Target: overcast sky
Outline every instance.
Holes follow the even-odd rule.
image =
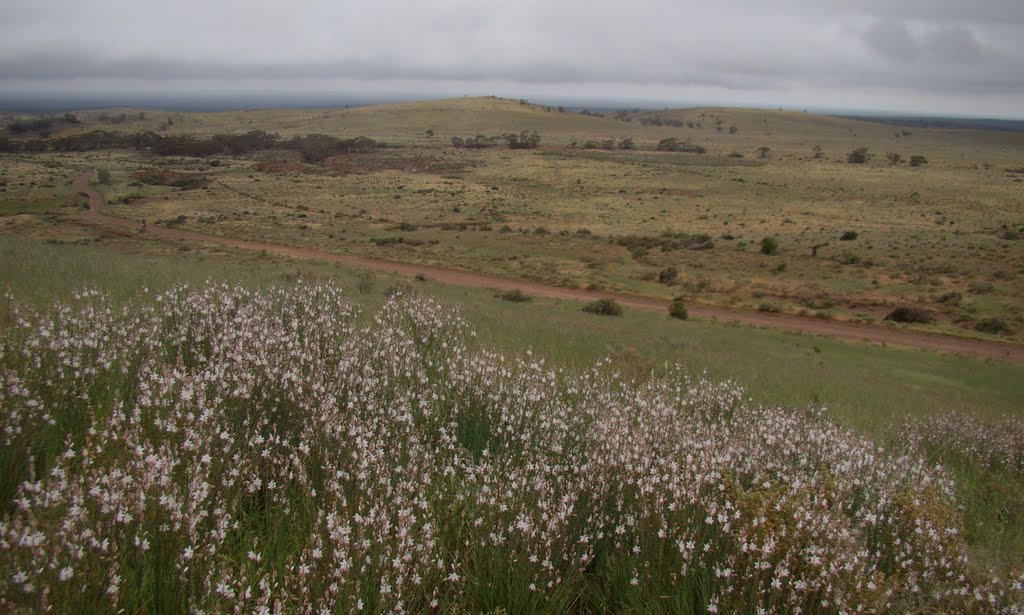
[[[147,0],[6,0],[0,3],[0,92],[148,93],[239,92],[448,95],[489,94],[536,99],[577,98],[653,101],[668,105],[723,104],[870,110],[1024,118],[1024,0],[720,0],[696,3],[674,0],[183,0],[157,3]]]

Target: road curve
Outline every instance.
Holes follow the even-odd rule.
[[[74,189],[88,196],[87,219],[100,226],[134,233],[140,239],[200,241],[245,250],[259,251],[287,257],[335,263],[353,267],[411,275],[422,274],[437,282],[460,286],[506,290],[519,289],[528,294],[541,297],[585,301],[609,296],[628,308],[666,314],[669,301],[624,293],[590,291],[552,286],[536,282],[462,270],[338,254],[322,250],[231,238],[210,234],[150,225],[140,234],[138,222],[104,214],[105,197],[89,185],[95,171],[89,170],[82,173],[72,184]],[[920,349],[963,354],[988,359],[997,359],[1024,364],[1024,346],[1020,345],[895,329],[885,325],[832,321],[794,315],[735,310],[690,304],[688,308],[689,315],[699,319],[723,321],[796,332]]]

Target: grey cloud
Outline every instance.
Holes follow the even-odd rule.
[[[887,22],[879,22],[868,29],[864,34],[864,41],[872,51],[889,60],[896,61],[904,61],[911,60],[917,57],[919,50],[918,42],[903,23]]]
[[[720,0],[714,3],[684,3],[673,0],[635,0],[630,3],[575,0],[315,0],[289,4],[257,0],[180,0],[171,6],[143,0],[94,0],[87,5],[64,0],[0,4],[0,81],[77,82],[105,79],[157,82],[186,79],[225,82],[250,79],[273,79],[283,86],[301,79],[385,81],[516,82],[541,86],[564,84],[605,84],[609,91],[621,84],[660,84],[678,89],[710,87],[741,93],[768,90],[799,92],[817,89],[915,89],[923,100],[938,93],[1002,92],[1015,96],[1024,85],[1024,1],[990,0],[969,5],[953,0],[784,0],[768,3],[745,0]]]
[[[982,60],[985,54],[981,46],[969,29],[965,27],[956,27],[943,29],[929,34],[925,38],[925,46],[936,60],[944,62],[967,63],[973,63]]]

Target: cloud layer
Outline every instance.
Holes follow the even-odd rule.
[[[33,3],[4,3],[0,8],[0,87],[64,84],[82,89],[102,81],[157,86],[183,80],[223,88],[228,83],[255,80],[286,90],[302,83],[362,83],[368,88],[391,80],[417,85],[430,92],[440,81],[477,89],[496,83],[520,83],[525,91],[552,91],[584,83],[587,91],[615,93],[623,84],[684,99],[688,92],[717,91],[740,100],[763,93],[766,101],[791,97],[791,105],[816,104],[825,92],[854,103],[891,92],[892,101],[927,108],[942,99],[1024,113],[1024,2],[997,0],[971,3],[949,0],[788,0],[776,2],[733,0],[697,4],[670,0],[635,0],[631,3],[566,0],[314,0],[298,2],[184,0],[171,4],[134,0],[97,0],[87,3],[64,0],[38,0]]]

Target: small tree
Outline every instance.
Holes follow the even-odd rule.
[[[760,245],[760,253],[767,255],[771,255],[777,253],[778,247],[778,242],[776,238],[771,236],[762,238]]]
[[[850,152],[847,157],[849,164],[862,164],[867,162],[870,157],[867,147],[859,147]]]

